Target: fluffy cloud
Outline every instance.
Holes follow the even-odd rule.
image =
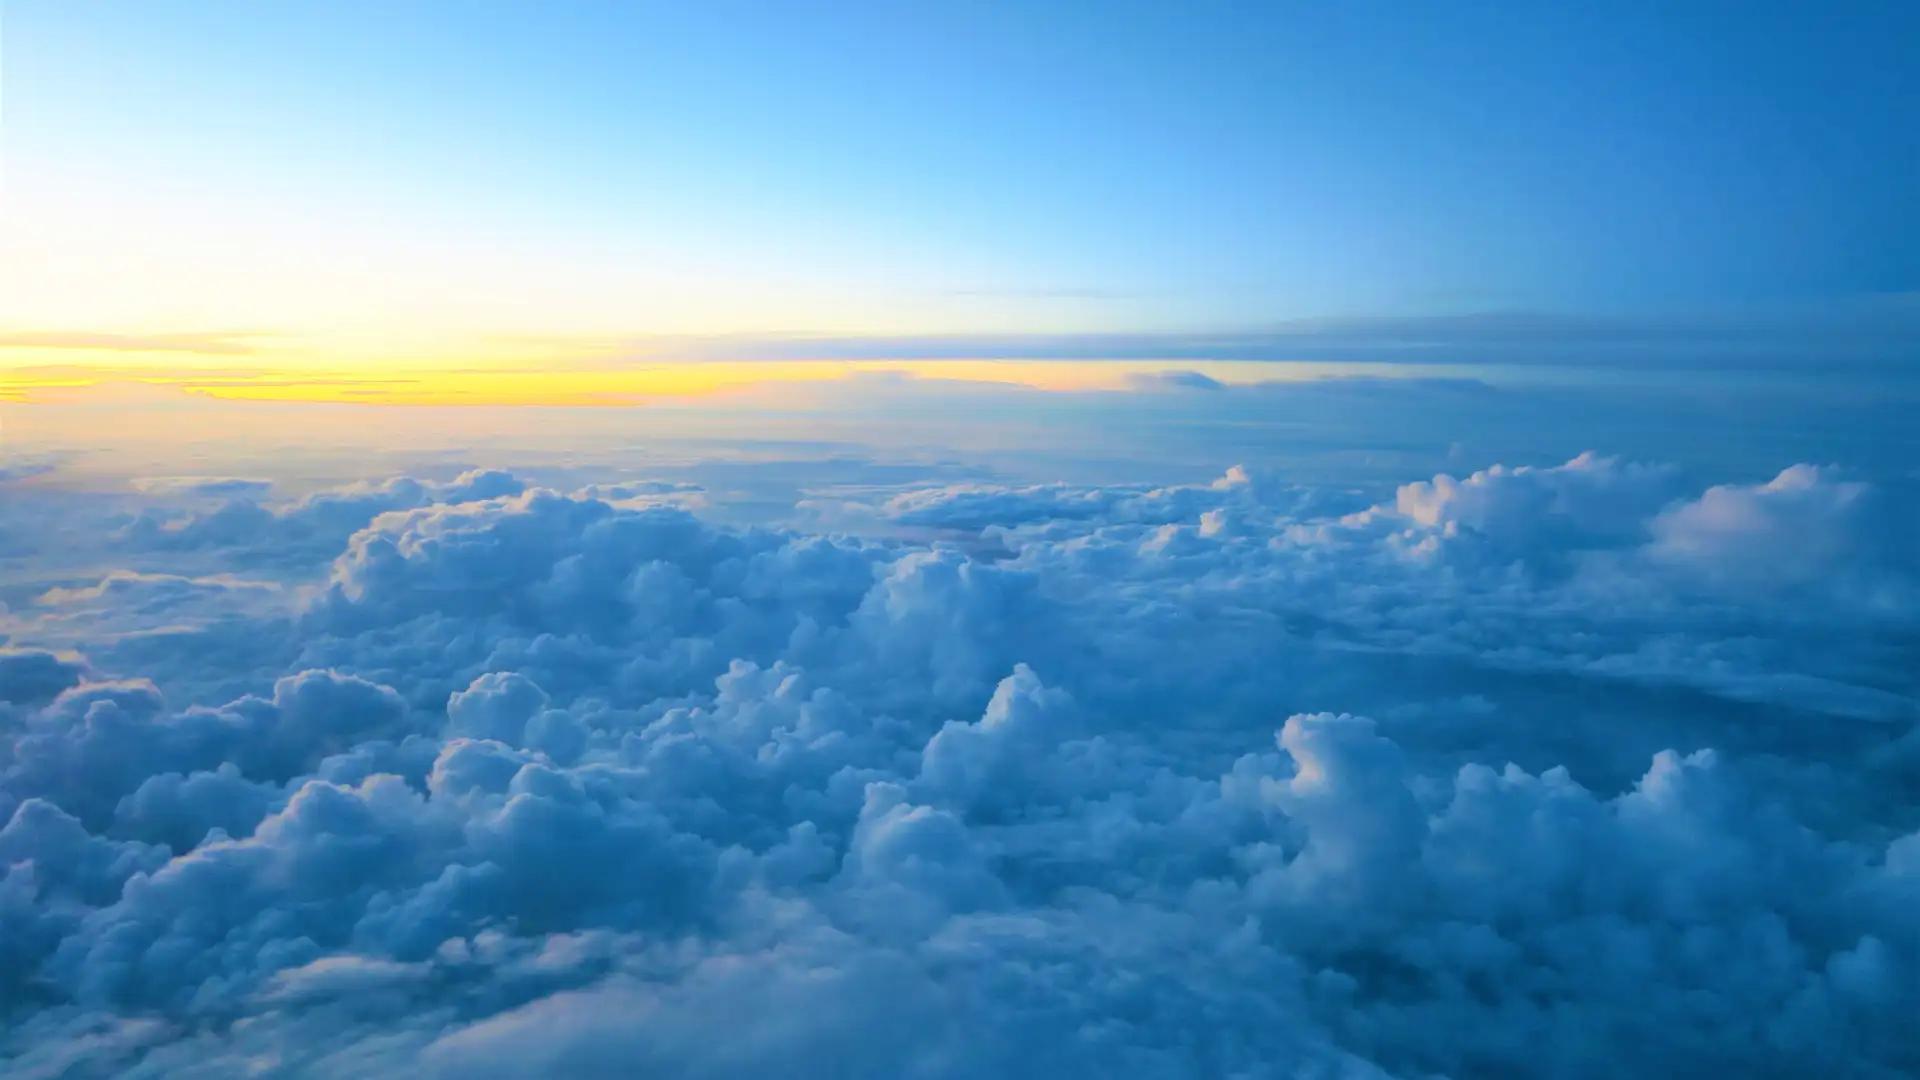
[[[1716,588],[1766,593],[1820,593],[1896,618],[1911,618],[1919,596],[1920,548],[1912,541],[1920,532],[1920,512],[1894,503],[1869,484],[1848,480],[1832,469],[1795,464],[1762,485],[1715,485],[1693,500],[1670,507],[1651,521],[1647,557]]]
[[[39,592],[0,657],[0,1055],[18,1075],[647,1074],[1309,1076],[1701,1073],[1895,1075],[1920,1067],[1920,850],[1911,523],[1891,494],[1823,468],[1698,490],[1675,471],[1585,454],[1563,465],[1434,477],[1372,499],[1237,470],[1192,486],[971,485],[878,492],[858,507],[869,538],[721,526],[621,488],[558,493],[479,473],[445,486],[402,480],[265,509],[244,496],[198,515],[137,516],[114,543],[132,568]],[[123,619],[175,622],[235,583],[193,569],[227,549],[279,598],[141,650],[124,644]],[[331,556],[324,573],[260,550],[275,545]],[[174,689],[244,685],[224,699]]]
[[[456,503],[515,495],[524,489],[520,481],[507,472],[474,469],[445,484],[400,477],[376,484],[360,484],[320,491],[283,506],[262,505],[256,498],[263,490],[254,483],[230,482],[196,486],[197,494],[231,496],[212,508],[185,513],[145,512],[123,527],[122,540],[131,547],[167,550],[220,550],[239,562],[288,561],[332,555],[348,537],[380,513],[436,503]]]
[[[12,706],[34,706],[50,700],[79,682],[85,671],[85,665],[76,659],[41,649],[0,648],[0,701]]]

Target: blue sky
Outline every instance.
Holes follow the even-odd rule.
[[[1910,345],[1920,221],[1910,190],[1920,170],[1920,76],[1908,57],[1920,20],[1911,5],[1620,5],[1464,11],[1422,20],[1393,5],[696,5],[15,3],[5,13],[5,145],[13,251],[1,321],[10,331],[253,331],[445,338],[467,333],[913,336],[1233,333],[1316,319],[1387,319],[1521,312],[1727,324],[1867,310],[1894,321]]]

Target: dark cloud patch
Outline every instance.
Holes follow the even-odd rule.
[[[1129,385],[1139,390],[1220,390],[1225,388],[1224,384],[1201,372],[1189,370],[1173,370],[1164,372],[1135,374],[1129,378]]]

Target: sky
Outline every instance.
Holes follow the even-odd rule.
[[[0,3],[0,1074],[11,1080],[438,1077],[1293,1080],[1920,1075],[1920,203],[1920,8],[1904,4],[1152,4]]]
[[[542,369],[692,359],[996,358],[1415,359],[1754,364],[1913,363],[1916,331],[1920,76],[1906,59],[1920,22],[1910,5],[1518,5],[1416,20],[1394,5],[570,5],[563,15],[525,4],[8,3],[2,33],[0,365],[398,371],[479,365]]]

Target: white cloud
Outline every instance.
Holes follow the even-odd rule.
[[[0,1049],[25,1073],[378,1075],[418,1066],[434,1074],[1364,1076],[1655,1072],[1894,1075],[1920,1061],[1907,1017],[1920,1002],[1920,874],[1911,548],[1888,530],[1898,502],[1866,483],[1798,466],[1765,483],[1690,490],[1676,471],[1584,455],[1563,465],[1432,478],[1373,502],[1237,469],[1196,486],[972,485],[870,493],[868,519],[940,532],[938,540],[723,528],[685,510],[603,489],[563,495],[482,473],[445,486],[403,480],[280,506],[141,518],[105,543],[126,568],[38,591],[0,655]],[[138,648],[118,635],[129,606],[166,621],[258,580],[298,609],[248,609]],[[275,570],[243,585],[199,572],[208,551],[286,544],[307,559],[239,558]],[[85,644],[85,656],[38,647],[35,630]],[[223,699],[177,690],[249,686]]]

